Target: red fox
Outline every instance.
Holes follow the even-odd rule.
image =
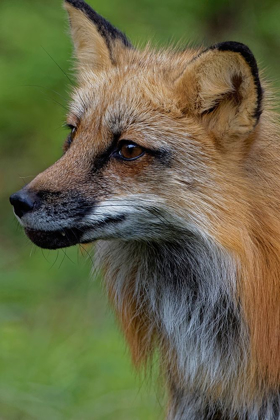
[[[39,247],[53,249],[96,241],[96,264],[103,271],[109,296],[121,324],[136,367],[147,365],[156,348],[159,354],[169,396],[167,419],[174,420],[227,419],[234,420],[280,419],[280,143],[278,118],[271,108],[268,93],[260,79],[256,60],[248,47],[238,42],[224,42],[205,49],[196,49],[154,51],[147,46],[142,52],[133,47],[127,37],[81,0],[65,0],[77,61],[78,87],[74,90],[67,121],[70,132],[64,146],[64,154],[58,161],[10,198],[15,213],[29,238]]]

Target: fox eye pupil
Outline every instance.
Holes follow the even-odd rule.
[[[141,147],[133,143],[126,143],[122,145],[119,150],[119,156],[125,160],[132,160],[136,159],[140,157],[144,154],[144,149]]]

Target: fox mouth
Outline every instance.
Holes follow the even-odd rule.
[[[112,217],[106,217],[90,226],[82,226],[79,228],[76,227],[59,229],[55,230],[46,230],[34,229],[26,227],[24,229],[26,234],[31,241],[36,245],[42,248],[49,249],[56,249],[60,248],[69,247],[78,244],[82,244],[92,242],[97,239],[102,239],[102,231],[106,226],[117,224],[125,220],[125,216],[123,215]]]

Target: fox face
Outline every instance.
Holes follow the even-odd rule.
[[[181,231],[199,232],[210,235],[217,230],[213,220],[224,216],[226,208],[231,218],[232,212],[224,197],[236,195],[235,182],[238,177],[236,161],[244,154],[261,112],[261,91],[256,63],[250,50],[242,44],[234,43],[219,44],[204,51],[187,50],[182,52],[152,52],[148,48],[140,52],[134,49],[126,37],[82,1],[69,0],[64,3],[69,15],[78,68],[78,86],[74,91],[67,120],[70,132],[64,146],[64,154],[55,164],[40,174],[29,184],[11,198],[15,213],[30,239],[42,248],[57,248],[103,239],[146,240],[171,240]],[[219,215],[216,204],[218,200],[223,216]]]

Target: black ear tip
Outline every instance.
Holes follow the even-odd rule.
[[[252,52],[248,46],[242,43],[238,42],[230,41],[226,41],[228,42],[224,42],[216,44],[212,47],[210,48],[215,49],[221,51],[229,51],[241,54],[245,60],[249,65],[254,73],[258,76],[257,63],[255,58]]]
[[[233,41],[226,41],[228,42],[224,42],[216,44],[212,47],[210,48],[215,49],[216,49],[220,51],[228,51],[235,52],[241,54],[251,67],[253,66],[257,66],[257,64],[254,56],[250,48],[246,45],[242,43]]]
[[[213,48],[217,49],[221,51],[228,51],[239,52],[246,51],[252,53],[249,47],[246,45],[240,42],[232,41],[225,41],[227,42],[222,42],[214,45]]]
[[[85,2],[82,0],[64,0],[64,3],[66,3],[70,4],[76,8],[78,9],[82,7],[83,5],[84,7]]]

